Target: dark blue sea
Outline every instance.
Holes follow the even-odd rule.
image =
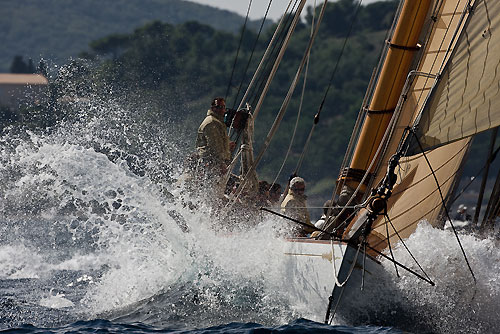
[[[110,91],[99,90],[76,98],[70,68],[60,70],[59,85],[67,87],[67,97],[61,100],[56,111],[66,116],[55,126],[43,131],[18,127],[6,127],[0,135],[0,331],[18,333],[157,333],[495,333],[500,317],[500,253],[495,240],[462,233],[461,238],[477,280],[473,281],[452,232],[434,229],[424,222],[406,244],[435,283],[434,287],[403,271],[398,278],[391,263],[381,262],[390,274],[378,287],[377,296],[355,310],[363,321],[354,323],[336,317],[330,326],[323,323],[328,295],[319,295],[314,302],[302,298],[309,288],[307,281],[298,279],[302,273],[291,271],[283,251],[285,223],[276,217],[234,210],[230,213],[216,209],[206,192],[190,189],[182,174],[182,168],[186,155],[192,152],[192,134],[186,134],[178,122],[171,124],[148,118],[148,106],[128,106]],[[394,257],[414,270],[419,270],[403,246],[394,244]],[[392,305],[405,305],[403,311]]]
[[[61,327],[44,328],[31,325],[24,325],[20,327],[2,330],[1,333],[193,333],[263,333],[357,333],[363,333],[367,334],[376,333],[404,333],[404,332],[388,328],[368,326],[357,327],[341,326],[330,326],[302,319],[298,319],[290,324],[272,327],[265,326],[255,323],[232,323],[211,327],[196,329],[187,329],[163,328],[137,323],[124,324],[116,323],[106,320],[80,321]]]

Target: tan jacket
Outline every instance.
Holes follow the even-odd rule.
[[[301,225],[295,229],[297,231],[299,236],[303,236],[314,231],[314,225],[311,223],[309,214],[307,209],[306,196],[295,193],[291,188],[289,190],[287,195],[281,204],[281,210],[283,214],[307,224],[311,225],[311,229]]]
[[[223,121],[223,117],[211,110],[208,110],[206,117],[199,127],[197,136],[196,145],[199,157],[201,158],[217,164],[223,164],[228,165],[231,159],[231,156],[229,144],[229,138],[226,131],[226,126]]]

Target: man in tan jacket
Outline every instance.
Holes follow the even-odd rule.
[[[204,180],[214,182],[224,190],[225,187],[222,177],[231,161],[231,152],[235,147],[235,143],[230,141],[227,132],[227,128],[224,122],[224,115],[226,111],[226,106],[224,98],[218,97],[212,101],[211,107],[208,111],[206,116],[199,128],[197,134],[196,147],[199,159],[201,164],[204,168]]]
[[[205,118],[199,127],[197,135],[196,146],[199,158],[212,167],[224,169],[229,163],[231,159],[230,142],[227,132],[227,128],[224,122],[224,114],[226,110],[225,102],[224,98],[215,98],[212,102],[211,109],[209,109]]]
[[[311,226],[311,229],[304,226],[298,226],[294,229],[294,233],[296,236],[305,237],[306,235],[315,231],[314,225],[311,223],[307,207],[305,191],[305,181],[300,177],[294,177],[290,182],[289,189],[288,193],[281,204],[281,210],[283,214],[307,224]]]

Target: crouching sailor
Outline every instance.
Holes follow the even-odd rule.
[[[304,237],[316,230],[311,222],[307,207],[305,191],[305,181],[300,177],[295,177],[290,181],[289,190],[281,205],[281,210],[283,214],[307,224],[311,226],[310,228],[303,225],[294,228],[294,236]]]

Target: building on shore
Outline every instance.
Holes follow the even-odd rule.
[[[47,91],[48,87],[48,80],[43,75],[37,74],[24,74],[4,73],[0,73],[0,107],[7,108],[14,110],[18,109],[21,105],[26,104],[32,105],[37,103]]]

